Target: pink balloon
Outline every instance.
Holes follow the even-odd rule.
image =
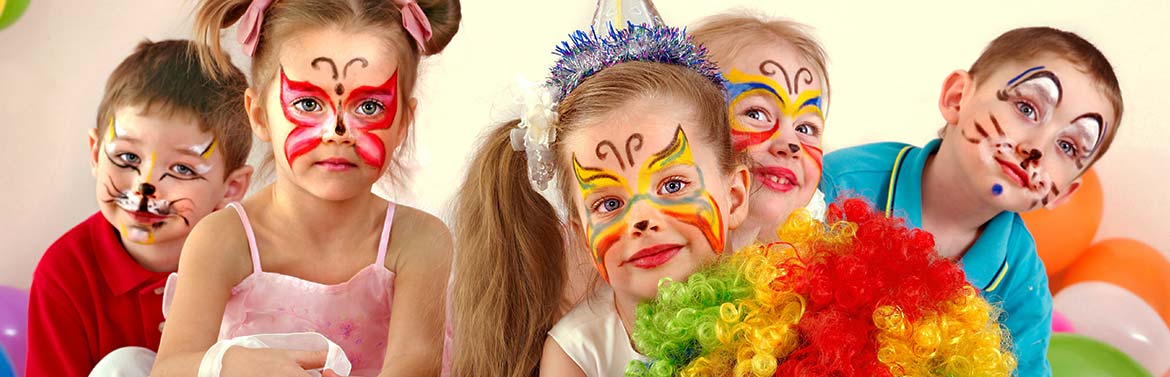
[[[1158,313],[1138,296],[1119,286],[1110,283],[1095,281],[1088,281],[1071,285],[1059,291],[1053,300],[1054,312],[1060,312],[1077,330],[1078,334],[1098,339],[1120,350],[1133,358],[1155,375],[1160,376],[1170,370],[1170,330],[1162,320]]]
[[[1075,333],[1075,326],[1062,314],[1058,311],[1054,310],[1053,312],[1052,323],[1051,327],[1053,332],[1058,332]]]
[[[12,365],[15,369],[17,376],[23,376],[27,345],[26,335],[29,294],[27,290],[4,286],[0,286],[0,347],[3,347],[10,359]]]

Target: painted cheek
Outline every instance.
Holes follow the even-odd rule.
[[[802,143],[804,150],[810,159],[810,160],[814,162],[819,176],[823,170],[823,151],[820,147],[816,146],[810,144]]]
[[[733,147],[736,151],[741,151],[754,145],[757,145],[773,138],[778,132],[780,124],[778,119],[769,130],[755,132],[743,130],[747,127],[734,127],[731,131],[731,136]],[[738,121],[733,121],[733,123],[738,124]]]
[[[723,220],[719,206],[708,192],[702,191],[700,195],[691,200],[685,200],[677,203],[663,204],[658,205],[662,213],[683,223],[695,227],[701,231],[712,249],[717,254],[722,254],[724,247]]]
[[[284,150],[287,162],[291,166],[295,159],[320,145],[327,125],[335,124],[335,117],[324,113],[320,115],[304,114],[296,110],[293,102],[302,98],[315,98],[323,105],[327,104],[333,110],[333,104],[327,100],[329,96],[325,91],[310,83],[293,81],[288,79],[283,70],[281,70],[281,100],[282,110],[285,118],[295,126],[290,132],[285,141]]]
[[[609,250],[615,244],[619,241],[622,235],[622,230],[626,228],[627,224],[624,217],[612,222],[603,225],[597,229],[589,228],[588,234],[595,265],[605,281],[609,281],[607,269],[605,266],[605,256]]]
[[[360,158],[371,166],[380,167],[385,163],[385,146],[382,140],[369,131],[390,129],[397,114],[397,83],[398,73],[396,72],[384,83],[376,87],[365,86],[355,89],[346,99],[345,123],[356,135],[357,140],[355,149]],[[369,100],[380,102],[384,107],[384,111],[376,117],[358,117],[349,106],[358,106]]]

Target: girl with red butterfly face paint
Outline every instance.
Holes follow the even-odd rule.
[[[398,154],[412,125],[415,100],[411,96],[421,57],[440,52],[456,33],[461,16],[458,0],[202,0],[196,15],[197,31],[208,47],[198,51],[211,68],[228,60],[219,45],[221,28],[235,24],[246,55],[252,57],[252,84],[243,98],[255,137],[272,144],[270,157],[276,180],[232,208],[212,214],[191,233],[177,283],[168,287],[175,295],[155,367],[156,374],[194,374],[206,356],[227,375],[289,375],[327,366],[324,355],[275,348],[249,349],[229,346],[229,339],[261,334],[314,332],[341,346],[353,369],[331,370],[324,374],[381,375],[440,375],[445,331],[444,296],[453,246],[446,226],[432,215],[379,198],[370,191],[381,178],[396,180],[403,175]]]

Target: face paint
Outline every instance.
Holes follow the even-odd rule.
[[[733,146],[736,150],[742,150],[748,147],[768,141],[780,135],[780,117],[796,118],[808,114],[815,114],[818,119],[823,119],[821,90],[806,90],[798,93],[794,99],[774,80],[766,76],[749,74],[733,69],[726,75],[729,85],[729,114],[735,114],[741,101],[757,96],[762,96],[774,102],[780,114],[775,115],[770,128],[764,129],[743,124],[736,115],[731,118],[731,130]],[[799,72],[808,72],[804,68]]]
[[[1057,107],[1063,102],[1064,88],[1059,77],[1044,66],[1036,66],[1027,69],[1008,80],[1004,88],[994,92],[997,99],[1010,105],[1012,113],[1010,117],[997,117],[993,111],[987,115],[987,122],[975,120],[972,128],[959,129],[961,134],[968,142],[979,146],[981,159],[990,163],[998,164],[1008,178],[1027,191],[1031,203],[1029,209],[1047,205],[1061,194],[1052,178],[1061,176],[1064,168],[1059,165],[1048,165],[1048,169],[1059,169],[1054,176],[1042,166],[1042,161],[1066,158],[1077,171],[1083,170],[1096,150],[1106,129],[1098,113],[1085,113],[1057,132],[1055,141],[1036,141],[1022,145],[1016,137],[1008,132],[1019,129],[1016,119],[1026,127],[1051,127]],[[990,190],[995,197],[1005,193],[1005,187],[996,182]]]
[[[638,174],[637,190],[633,190],[620,174],[608,169],[584,167],[573,157],[574,171],[587,208],[586,236],[589,240],[595,264],[604,279],[609,280],[604,261],[605,254],[625,233],[628,227],[628,213],[637,202],[644,201],[657,211],[678,221],[698,228],[716,253],[721,253],[724,245],[723,221],[720,209],[712,196],[705,189],[702,173],[694,161],[689,143],[680,125],[676,130],[674,140],[664,149],[652,155],[642,164]],[[671,180],[664,182],[663,187],[653,187],[655,177],[676,166],[692,170],[697,181],[696,187],[681,195],[676,194],[687,189],[685,185],[672,192],[664,185],[683,181]],[[595,203],[586,202],[593,193],[608,189],[623,193],[630,199],[623,205],[612,197],[602,197]],[[627,155],[624,163],[618,153],[619,164],[624,170],[626,161],[631,168],[634,163],[631,151],[632,140],[637,140],[639,150],[642,138],[640,134],[633,134],[627,141]],[[599,159],[604,160],[608,155],[602,148],[607,146],[616,154],[617,148],[607,140],[598,144],[596,149]],[[604,208],[607,212],[620,211],[611,215],[593,213],[603,206],[621,206],[613,208]]]
[[[113,204],[134,219],[135,223],[130,225],[123,224],[119,227],[124,238],[140,244],[149,244],[154,242],[154,232],[166,225],[169,217],[176,217],[189,227],[190,223],[187,214],[191,209],[176,204],[187,202],[190,206],[194,204],[189,198],[170,200],[159,197],[159,185],[167,178],[186,181],[195,180],[207,180],[202,175],[211,170],[211,163],[196,165],[193,169],[182,163],[175,163],[155,181],[155,169],[158,164],[158,151],[149,151],[149,157],[145,159],[133,151],[135,147],[141,147],[143,141],[136,141],[115,121],[112,117],[104,149],[106,159],[118,169],[112,173],[121,177],[123,182],[129,181],[133,182],[129,187],[123,188],[118,185],[114,175],[107,175],[105,185],[106,197],[103,202]],[[205,161],[212,155],[215,141],[213,137],[210,141],[196,146],[179,148],[181,154],[196,156]],[[124,174],[132,172],[132,178],[128,179]]]
[[[395,119],[397,110],[397,70],[383,84],[376,86],[364,86],[354,89],[346,96],[336,101],[324,90],[311,83],[290,80],[281,68],[281,99],[284,116],[295,126],[285,141],[285,156],[290,165],[300,156],[312,150],[325,141],[327,135],[352,139],[356,152],[363,161],[372,166],[381,168],[385,161],[385,144],[370,131],[389,129]],[[364,58],[355,58],[345,65],[342,72],[343,80],[352,64],[361,63],[363,68],[368,65]],[[337,79],[338,71],[330,58],[318,58],[311,63],[315,68],[319,62],[328,62],[333,68],[333,78]],[[347,91],[339,81],[333,90],[339,98]]]

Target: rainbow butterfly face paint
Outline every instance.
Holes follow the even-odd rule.
[[[678,125],[665,148],[646,156],[640,164],[635,157],[635,152],[641,151],[645,138],[641,133],[630,134],[621,148],[608,139],[600,141],[594,149],[598,161],[612,161],[608,167],[585,167],[574,153],[573,159],[574,172],[586,210],[586,235],[595,263],[603,278],[610,280],[606,265],[606,255],[620,242],[635,242],[640,237],[665,234],[637,252],[629,256],[618,265],[630,264],[643,268],[654,268],[669,259],[673,254],[662,256],[683,247],[678,227],[689,227],[697,230],[705,245],[716,253],[721,253],[724,247],[724,223],[719,205],[709,191],[702,172],[695,160],[691,145],[682,127]]]

